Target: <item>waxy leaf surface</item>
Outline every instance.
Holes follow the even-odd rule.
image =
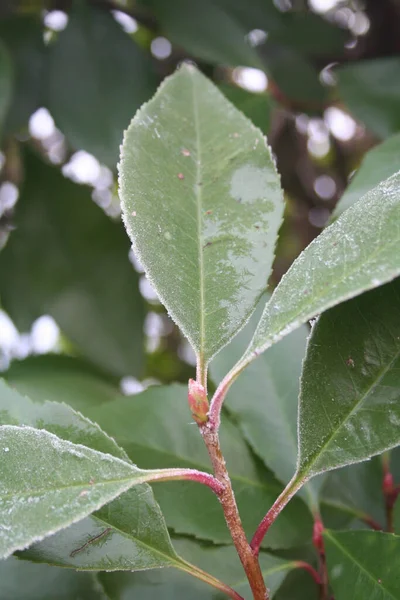
[[[184,65],[173,75],[165,80],[152,100],[140,109],[125,134],[120,165],[120,192],[125,223],[135,250],[161,299],[194,348],[201,363],[205,364],[220,350],[247,321],[266,285],[274,255],[275,242],[282,215],[283,205],[279,180],[269,149],[261,132],[221,95],[218,89],[191,65]]]
[[[314,326],[309,343],[302,376],[299,419],[299,472],[307,477],[352,463],[363,461],[400,443],[400,311],[400,278],[395,281],[352,300],[323,314]]]
[[[367,193],[362,199],[342,214],[339,219],[327,228],[303,251],[280,281],[264,311],[253,338],[241,361],[245,365],[273,344],[311,318],[337,304],[396,278],[400,271],[400,171]]]
[[[5,558],[16,550],[25,548],[31,544],[82,519],[136,484],[147,481],[149,474],[139,470],[131,464],[110,455],[95,451],[84,446],[65,441],[44,430],[8,425],[2,425],[0,429],[0,452],[2,457],[0,464],[0,558]]]
[[[95,513],[31,547],[21,556],[31,560],[75,568],[116,570],[125,568],[134,570],[164,566],[176,558],[172,548],[165,522],[149,485],[143,483],[129,490],[121,496]],[[66,405],[53,402],[35,403],[9,388],[0,379],[0,424],[21,425],[29,425],[38,428],[44,428],[59,437],[129,461],[124,451],[96,425]]]

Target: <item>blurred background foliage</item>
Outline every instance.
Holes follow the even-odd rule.
[[[272,285],[277,282],[296,256],[323,228],[367,151],[400,129],[400,0],[75,0],[2,0],[0,7],[0,303],[0,368],[12,382],[34,395],[51,394],[52,384],[64,389],[65,400],[74,402],[74,386],[83,394],[82,381],[96,380],[99,403],[107,400],[119,381],[125,393],[134,393],[155,382],[184,381],[193,373],[193,354],[161,306],[134,255],[119,219],[116,168],[123,131],[139,106],[152,96],[160,82],[184,59],[193,60],[268,137],[280,171],[287,201],[286,216],[278,247]],[[394,135],[388,158],[397,160],[400,139]]]

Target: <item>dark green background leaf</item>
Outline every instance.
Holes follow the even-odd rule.
[[[156,80],[150,60],[146,55],[105,10],[97,9],[83,3],[70,13],[67,28],[61,32],[51,48],[49,75],[48,106],[57,124],[75,149],[83,149],[93,154],[103,163],[112,169],[116,168],[123,131],[140,105],[155,92]]]
[[[62,355],[50,354],[39,356],[30,356],[20,361],[16,360],[12,362],[9,369],[3,374],[5,379],[22,394],[26,394],[35,401],[54,400],[58,402],[63,402],[84,413],[85,409],[112,400],[120,391],[117,378],[107,377],[101,370],[78,358]]]
[[[63,332],[77,347],[78,351],[105,370],[120,375],[141,374],[143,351],[143,300],[138,288],[138,276],[128,260],[129,243],[121,225],[113,222],[91,199],[89,188],[75,184],[63,177],[58,169],[47,165],[31,153],[25,153],[25,179],[15,216],[16,231],[12,233],[0,256],[0,293],[2,304],[21,330],[26,330],[36,318],[44,314],[52,315]]]
[[[399,110],[400,100],[400,57],[386,57],[362,61],[342,67],[338,70],[339,78],[339,91],[341,98],[355,117],[364,123],[373,133],[382,138],[389,136],[400,129],[400,114]]]
[[[43,26],[38,18],[30,16],[19,16],[0,20],[0,38],[4,43],[9,51],[12,60],[14,73],[14,87],[12,99],[4,127],[5,133],[11,133],[27,126],[29,118],[44,102],[46,81],[47,53],[43,38]]]
[[[0,600],[56,600],[104,600],[109,600],[93,573],[79,573],[75,571],[41,565],[30,564],[26,561],[21,561],[14,557],[10,557],[7,561],[0,561]]]

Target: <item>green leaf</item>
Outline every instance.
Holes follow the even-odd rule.
[[[14,76],[14,88],[11,102],[4,126],[4,133],[9,134],[22,128],[27,127],[29,118],[43,103],[47,62],[47,51],[43,37],[43,26],[40,20],[32,16],[22,16],[18,15],[0,20],[0,37],[9,52],[13,64]]]
[[[321,84],[318,71],[311,61],[300,54],[297,50],[284,45],[277,45],[268,40],[264,46],[263,55],[267,70],[270,77],[277,88],[277,95],[281,98],[283,97],[290,101],[301,104],[305,104],[306,108],[315,109],[321,109],[327,98],[327,89]]]
[[[163,516],[149,486],[142,484],[127,491],[115,500],[84,519],[45,539],[19,554],[20,557],[34,562],[49,564],[81,570],[133,571],[174,566],[179,568],[181,561],[172,546]]]
[[[301,54],[321,57],[326,56],[339,55],[344,52],[344,44],[349,37],[349,33],[318,15],[311,12],[299,11],[288,11],[281,15],[281,23],[279,27],[273,28],[267,40],[283,45],[291,47]]]
[[[21,549],[84,518],[134,485],[148,481],[149,474],[118,458],[64,440],[44,430],[3,424],[0,428],[0,450],[2,457],[0,468],[1,493],[0,498],[0,558],[5,558],[16,550]]]
[[[191,65],[185,65],[163,83],[156,95],[134,118],[125,136],[120,167],[121,196],[125,223],[138,255],[161,299],[194,348],[201,364],[207,363],[247,321],[265,287],[274,256],[274,246],[283,211],[282,194],[274,164],[261,132],[233,107],[205,77]]]
[[[0,425],[30,426],[36,429],[44,429],[67,441],[83,445],[102,452],[110,454],[129,462],[126,453],[104,432],[100,428],[67,405],[54,402],[34,403],[28,398],[22,396],[7,385],[4,381],[0,379]]]
[[[132,460],[144,468],[184,467],[210,471],[210,463],[205,446],[194,424],[190,424],[191,417],[187,404],[187,386],[174,385],[166,387],[153,387],[134,398],[124,397],[95,408],[89,413],[126,451]],[[278,495],[282,488],[266,470],[254,460],[238,430],[228,419],[224,417],[221,428],[221,442],[244,525],[249,534],[254,531],[262,517]],[[169,526],[178,533],[188,534],[221,543],[230,543],[231,539],[223,518],[223,514],[216,498],[208,488],[184,481],[157,485],[154,490]],[[295,499],[281,515],[270,531],[266,543],[270,547],[284,547],[302,543],[309,538],[312,527],[311,516],[301,500]]]
[[[140,600],[159,600],[161,588],[164,600],[174,600],[178,598],[190,598],[194,600],[221,600],[227,597],[215,590],[176,571],[166,569],[141,574],[119,573],[112,574],[100,573],[98,578],[110,600],[122,600],[126,598],[140,598]],[[211,573],[234,588],[239,594],[245,597],[250,597],[251,592],[242,570],[239,560],[233,546],[222,547],[208,546],[203,546],[192,540],[175,539],[174,545],[180,554],[206,571]],[[262,571],[272,598],[288,573],[293,567],[293,562],[280,559],[261,551],[260,558],[260,563]]]
[[[70,13],[68,25],[59,35],[50,52],[48,102],[49,108],[58,126],[75,149],[84,149],[93,154],[103,163],[115,169],[124,128],[128,125],[130,118],[137,108],[154,93],[156,83],[151,61],[107,11],[91,7],[82,3]]]
[[[2,133],[4,121],[7,115],[12,95],[13,83],[13,70],[9,53],[4,43],[0,40],[0,134]]]
[[[308,573],[301,569],[296,569],[291,571],[276,594],[276,600],[319,600],[319,591],[313,580]]]
[[[390,177],[398,171],[399,164],[398,157],[400,150],[400,133],[389,138],[368,152],[363,159],[362,163],[335,208],[333,216],[336,217],[382,181]]]
[[[63,332],[77,347],[82,354],[105,370],[118,375],[141,375],[143,355],[143,300],[138,288],[138,276],[128,260],[129,243],[120,224],[114,222],[92,201],[89,188],[75,184],[63,177],[59,170],[44,163],[35,155],[25,153],[25,180],[14,218],[16,229],[10,236],[7,244],[0,254],[0,293],[2,304],[21,331],[28,329],[33,320],[44,314],[52,315]]]
[[[268,133],[270,126],[270,120],[272,108],[272,103],[270,97],[265,93],[253,93],[236,86],[223,83],[218,87],[228,99],[231,102],[251,120],[255,126],[262,130],[264,133]]]
[[[400,368],[400,315],[398,309],[400,294],[400,278],[392,283],[350,301],[323,314],[314,327],[310,338],[302,376],[299,418],[299,474],[307,477],[348,464],[362,461],[400,444]]]
[[[7,371],[3,373],[5,379],[22,394],[28,394],[33,401],[53,400],[63,402],[84,413],[86,408],[95,406],[111,400],[120,392],[117,378],[108,377],[100,370],[78,358],[63,355],[49,354],[48,355],[30,356],[23,360],[14,360]]]
[[[375,134],[383,138],[388,136],[400,129],[400,115],[398,110],[400,99],[400,57],[386,57],[358,62],[341,67],[338,71],[339,77],[338,87],[341,98],[355,117],[361,121]]]
[[[350,518],[365,522],[371,518],[383,528],[386,518],[382,488],[383,474],[381,457],[375,457],[371,460],[348,466],[328,474],[321,491],[321,501],[322,515],[325,525],[324,509],[334,509],[345,514]]]
[[[296,469],[297,455],[297,417],[300,373],[305,352],[308,327],[303,326],[266,352],[260,359],[249,366],[234,383],[225,401],[225,406],[234,417],[247,441],[255,452],[284,484],[288,483]],[[221,381],[225,375],[240,356],[250,339],[259,315],[258,309],[246,327],[213,361],[210,368],[210,373],[214,381]],[[306,499],[315,505],[315,494],[310,486],[306,486]]]
[[[353,600],[363,600],[367,598],[373,600],[395,600],[399,599],[400,579],[400,538],[389,533],[366,531],[345,531],[341,532],[325,531],[324,536],[330,582],[333,588],[336,600],[345,600],[349,598]]]
[[[211,0],[204,0],[200,3],[195,0],[171,0],[167,3],[162,0],[151,0],[150,4],[166,36],[173,43],[181,47],[194,57],[213,64],[220,64],[230,66],[242,65],[256,67],[260,67],[261,63],[256,51],[245,38],[248,31],[234,16]]]
[[[127,568],[132,570],[165,566],[171,558],[175,557],[163,517],[150,488],[147,484],[141,484],[130,490],[94,514],[35,545],[21,555],[31,560],[75,568],[102,569],[118,569]],[[29,425],[40,429],[44,428],[61,438],[117,457],[129,462],[125,452],[97,426],[65,405],[49,402],[36,404],[18,394],[9,388],[0,379],[0,424]]]
[[[303,251],[280,281],[264,311],[251,343],[237,367],[244,366],[276,342],[314,316],[341,302],[394,279],[400,272],[400,232],[398,226],[400,219],[400,171],[367,193],[361,201],[352,206],[327,228]]]
[[[5,561],[0,561],[0,597],[4,600],[53,600],[57,597],[57,600],[108,600],[94,574],[88,573],[80,573],[69,570],[41,565],[36,565],[11,557]]]

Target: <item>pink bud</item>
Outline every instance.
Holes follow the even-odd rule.
[[[188,386],[188,399],[189,405],[192,415],[194,419],[198,425],[202,425],[208,421],[208,414],[209,405],[207,397],[206,392],[203,386],[196,381],[190,378]]]

